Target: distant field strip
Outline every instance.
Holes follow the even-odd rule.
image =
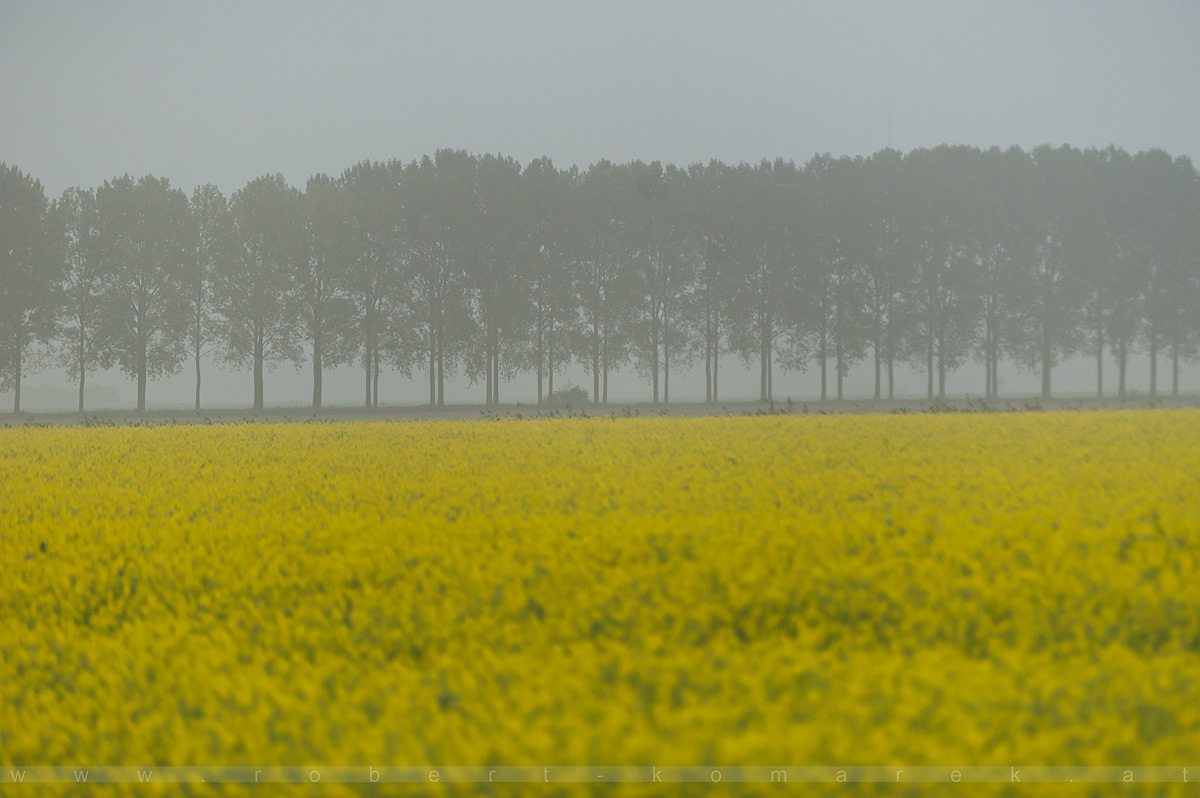
[[[0,770],[15,765],[495,765],[1081,765],[1162,766],[1200,762],[1200,409],[889,416],[589,419],[0,430]],[[611,785],[604,794],[646,794],[646,785]],[[114,783],[106,794],[145,794],[146,786]],[[355,794],[356,785],[324,784],[320,794]],[[227,784],[222,794],[264,795],[252,786]]]

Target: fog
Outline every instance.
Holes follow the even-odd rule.
[[[253,392],[250,372],[218,371],[218,364],[206,360],[204,382],[204,407],[215,409],[250,408]],[[45,373],[29,379],[22,391],[22,408],[31,411],[74,412],[78,388],[57,374]],[[283,365],[268,374],[266,385],[267,406],[306,408],[313,392],[311,368]],[[89,375],[86,399],[88,410],[131,409],[136,399],[136,384],[114,369]],[[191,412],[195,380],[186,365],[180,374],[150,383],[147,407]],[[363,373],[356,367],[342,367],[325,372],[325,406],[361,407]],[[386,371],[380,380],[380,403],[384,405],[427,405],[428,385],[418,373],[409,378]],[[1055,396],[1094,396],[1095,362],[1080,356],[1055,368]],[[722,362],[723,402],[758,400],[759,377],[757,366],[745,367],[732,355]],[[776,400],[815,401],[819,396],[818,376],[812,367],[805,373],[776,373],[775,392]],[[651,388],[628,368],[610,378],[610,403],[649,402]],[[1000,371],[1000,390],[1003,397],[1036,397],[1040,389],[1040,375],[1002,364]],[[983,396],[985,375],[982,363],[960,369],[948,381],[947,392],[950,399]],[[672,378],[672,401],[701,401],[705,400],[703,368],[694,368]],[[897,398],[925,399],[926,378],[923,372],[908,366],[899,366],[896,374]],[[484,404],[484,386],[461,377],[447,381],[447,402],[453,404]],[[852,369],[846,383],[847,399],[870,399],[873,391],[873,375],[869,361]],[[534,403],[536,386],[532,375],[503,384],[501,392],[504,403]],[[1128,375],[1131,395],[1146,397],[1150,367],[1143,356],[1131,361]],[[577,364],[555,379],[559,387],[571,382],[590,391],[591,377]],[[1200,380],[1193,367],[1181,373],[1181,391],[1200,391]],[[0,395],[1,409],[11,410],[11,393]],[[1115,362],[1105,363],[1106,374],[1115,374]]]
[[[920,3],[359,3],[346,8],[327,3],[5,3],[0,9],[0,158],[39,178],[52,198],[71,185],[95,186],[121,173],[163,175],[185,191],[212,181],[228,195],[261,174],[279,172],[299,188],[316,172],[335,174],[363,159],[415,159],[444,147],[504,153],[522,162],[549,155],[558,166],[644,159],[684,165],[715,158],[730,163],[780,157],[803,162],[816,153],[867,155],[889,146],[903,151],[945,143],[1028,148],[1047,143],[1199,156],[1200,4],[1068,2]],[[248,406],[252,395],[251,376],[205,364],[205,405]],[[284,365],[267,377],[267,404],[304,406],[311,392],[311,372]],[[74,386],[61,371],[26,376],[26,408],[50,408],[57,390],[71,409]],[[88,406],[133,402],[133,382],[112,370],[89,375]],[[1089,393],[1095,388],[1095,361],[1077,357],[1054,370],[1056,394]],[[150,407],[190,407],[194,379],[185,366],[183,373],[150,384]],[[326,404],[359,404],[362,391],[361,370],[343,367],[325,374]],[[730,357],[722,363],[725,399],[758,398],[758,371]],[[427,383],[384,372],[379,397],[386,404],[426,403]],[[819,390],[812,368],[807,374],[777,374],[774,395],[812,398]],[[999,374],[1003,394],[1037,394],[1041,378],[1004,363]],[[610,383],[610,400],[648,400],[647,384],[628,368]],[[983,393],[983,366],[970,364],[949,377],[948,394]],[[704,399],[703,372],[672,374],[673,400]],[[871,395],[873,375],[869,357],[851,371],[845,387],[850,397]],[[482,402],[484,388],[460,378],[447,383],[447,402]],[[503,385],[503,401],[532,401],[537,388],[531,374]],[[924,395],[925,374],[909,368],[897,371],[897,394]],[[1130,389],[1144,391],[1150,369],[1140,355],[1130,365]],[[1200,390],[1200,374],[1191,366],[1180,377],[1182,390]],[[591,387],[583,369],[575,365],[559,381]]]

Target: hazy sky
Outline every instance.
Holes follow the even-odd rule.
[[[277,171],[299,186],[315,171],[335,173],[361,159],[415,158],[445,146],[509,154],[523,162],[548,154],[560,165],[640,158],[685,163],[713,158],[735,161],[781,156],[804,162],[814,153],[867,154],[889,145],[903,150],[946,143],[1032,147],[1040,143],[1151,148],[1200,158],[1200,2],[1174,2],[799,2],[379,2],[20,2],[0,2],[0,158],[39,177],[52,197],[71,184],[93,186],[122,173],[164,175],[186,190],[210,180],[229,193],[260,174]]]
[[[70,184],[94,185],[123,172],[164,174],[186,189],[211,180],[229,192],[262,173],[279,171],[299,185],[314,171],[338,172],[360,159],[415,158],[445,146],[510,154],[523,162],[546,153],[562,164],[641,158],[685,163],[715,157],[731,161],[780,156],[804,161],[816,152],[867,154],[890,144],[902,150],[942,143],[1150,147],[1200,157],[1200,2],[826,2],[555,2],[429,3],[235,2],[3,2],[0,6],[0,158],[31,172],[55,195]]]

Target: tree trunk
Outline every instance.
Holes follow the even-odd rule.
[[[543,332],[542,326],[540,323],[537,328],[536,341],[536,359],[537,363],[536,367],[537,387],[537,404],[542,405],[544,400],[543,393],[543,381],[544,377],[543,373],[544,365],[543,361],[544,357]]]
[[[21,394],[21,382],[23,366],[23,353],[22,348],[18,348],[16,353],[15,362],[14,403],[14,414],[21,412],[20,406]]]
[[[719,332],[714,338],[715,342],[713,355],[712,378],[712,401],[715,403],[719,401]]]
[[[773,401],[773,352],[769,342],[768,341],[767,360],[767,401]]]
[[[256,342],[255,347],[253,367],[254,395],[254,409],[256,413],[262,411],[264,407],[264,364],[263,347],[261,342]]]
[[[844,302],[840,294],[840,285],[839,294],[835,309],[834,343],[835,347],[835,373],[837,401],[842,401],[843,397],[843,337],[844,327],[842,315]]]
[[[444,406],[444,343],[439,340],[437,359],[437,402],[438,406]]]
[[[1123,336],[1119,339],[1118,350],[1118,396],[1123,400],[1126,395],[1126,379],[1127,357],[1127,350],[1125,337]]]
[[[927,335],[927,400],[932,401],[934,397],[934,350],[933,335],[931,331]]]
[[[764,308],[760,324],[760,400],[766,401],[768,397],[770,334],[770,318]]]
[[[670,373],[669,366],[669,347],[664,343],[663,379],[663,400],[664,404],[669,404],[669,377]]]
[[[372,349],[369,332],[364,342],[364,408],[370,408],[371,391]]]
[[[881,399],[882,385],[882,357],[880,349],[880,345],[881,333],[877,315],[874,331],[873,347],[874,373],[874,398],[877,402]]]
[[[894,358],[893,351],[894,347],[889,343],[887,360],[888,382],[888,397],[889,401],[894,401]]]
[[[139,342],[140,350],[138,355],[137,370],[137,411],[144,414],[146,407],[147,358],[144,343]]]
[[[990,320],[985,324],[985,398],[992,399],[992,359],[993,353],[992,349],[993,327]]]
[[[652,404],[658,404],[659,400],[660,376],[659,343],[655,334],[652,341],[651,375],[652,389]]]
[[[992,373],[992,394],[994,399],[999,399],[999,367],[1000,345],[1000,334],[997,330],[993,342]]]
[[[598,404],[601,402],[600,389],[600,368],[599,347],[593,343],[593,349],[592,353],[593,367],[592,371],[593,375],[593,388],[592,399],[593,403]]]
[[[664,314],[663,331],[663,399],[664,404],[669,404],[669,323]]]
[[[546,390],[554,393],[554,326],[551,322],[550,334],[546,339],[546,366],[548,374],[546,380]]]
[[[997,400],[1000,398],[1000,332],[995,332],[991,339],[991,397]]]
[[[84,325],[82,319],[80,321],[80,338],[78,344],[78,359],[77,363],[79,372],[79,383],[78,412],[82,415],[85,409],[84,400],[84,386],[86,375],[86,362],[85,353],[86,347],[85,340]]]
[[[1157,371],[1158,349],[1158,338],[1157,331],[1152,323],[1150,338],[1150,378],[1149,393],[1151,398],[1157,397]]]
[[[436,380],[436,351],[433,327],[431,322],[429,342],[429,403],[431,407],[436,403],[436,392],[435,388]]]
[[[603,403],[607,405],[608,401],[608,379],[609,363],[608,340],[606,334],[603,346],[603,384],[602,388],[603,392]]]
[[[195,411],[199,413],[201,402],[201,355],[198,347],[195,352],[195,374],[196,378],[195,385]]]
[[[1048,399],[1052,397],[1051,384],[1052,352],[1051,342],[1050,327],[1047,320],[1043,319],[1042,328],[1042,388],[1041,395],[1043,399]]]
[[[768,367],[767,363],[768,355],[768,349],[767,336],[765,330],[762,330],[760,336],[760,400],[766,401],[767,397],[767,393]]]
[[[842,336],[840,329],[835,337],[836,363],[836,377],[837,399],[840,403],[844,399],[843,390],[843,377],[844,371],[843,367],[844,351]]]
[[[821,327],[819,351],[820,371],[821,401],[824,402],[827,398],[827,330],[824,320]]]
[[[938,398],[945,401],[946,395],[945,385],[946,381],[946,334],[943,330],[938,336],[937,347],[938,388]]]
[[[1179,334],[1177,330],[1172,341],[1172,396],[1177,397],[1179,393],[1179,373],[1180,355],[1179,351],[1180,347]]]
[[[319,341],[314,341],[313,352],[313,383],[312,406],[314,410],[322,408],[322,382],[323,378],[322,369],[322,354]]]
[[[705,363],[706,403],[710,403],[713,401],[712,382],[712,363],[711,365],[712,351],[711,322],[711,313],[706,313],[705,326]]]
[[[1097,347],[1096,351],[1097,365],[1097,397],[1101,399],[1104,397],[1103,352],[1104,354],[1103,320],[1102,317],[1098,320],[1097,327]]]
[[[993,356],[991,344],[991,333],[989,330],[985,344],[985,398],[990,400],[993,394],[992,375],[992,358]]]
[[[492,382],[493,376],[493,371],[492,367],[493,361],[493,355],[490,340],[490,334],[488,335],[489,340],[486,346],[485,371],[485,406],[491,406],[493,398],[493,386]]]
[[[711,378],[711,400],[714,404],[719,401],[719,390],[718,386],[719,376],[719,320],[714,311],[712,323],[711,351],[712,355]]]
[[[552,321],[548,338],[547,347],[548,363],[547,361],[548,373],[548,390],[552,393],[554,389],[555,356],[554,345],[554,327]]]
[[[372,362],[373,375],[372,396],[372,407],[378,407],[379,381],[381,369],[380,366],[380,358],[377,339],[373,347]]]
[[[486,366],[487,374],[485,378],[488,404],[497,405],[498,389],[497,383],[498,345],[498,331],[494,325],[487,332],[487,351]]]
[[[992,361],[992,380],[993,398],[998,399],[999,395],[998,365],[999,359],[999,346],[998,337],[994,345],[994,351]]]

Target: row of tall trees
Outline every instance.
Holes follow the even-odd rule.
[[[209,355],[253,373],[255,409],[264,407],[266,371],[280,362],[312,362],[314,408],[321,405],[324,370],[353,362],[362,367],[365,405],[377,405],[380,373],[393,369],[428,380],[430,404],[443,404],[446,377],[460,372],[482,387],[486,404],[501,402],[501,385],[523,373],[534,378],[541,402],[568,363],[580,363],[592,377],[592,399],[606,402],[609,374],[630,364],[646,379],[653,401],[670,401],[671,376],[702,362],[708,401],[720,399],[720,366],[729,355],[758,366],[761,398],[770,398],[777,369],[819,371],[821,397],[841,397],[848,369],[865,360],[873,365],[875,398],[894,396],[894,371],[901,362],[924,368],[929,397],[944,396],[947,375],[973,362],[983,366],[982,393],[997,396],[999,363],[1006,359],[1041,375],[1043,396],[1051,396],[1053,366],[1067,356],[1084,353],[1096,358],[1096,394],[1111,390],[1106,358],[1117,364],[1115,393],[1125,395],[1130,358],[1149,357],[1151,396],[1160,391],[1159,361],[1170,363],[1170,391],[1178,393],[1180,369],[1200,353],[1200,181],[1190,161],[1163,153],[1040,147],[1031,151],[944,146],[906,154],[887,149],[866,158],[816,156],[807,163],[697,164],[686,169],[641,162],[561,169],[543,157],[523,167],[511,158],[445,149],[418,161],[360,162],[337,177],[315,175],[301,192],[278,175],[264,175],[227,197],[211,184],[186,195],[164,178],[124,176],[48,200],[40,183],[14,167],[0,164],[0,387],[14,387],[19,410],[21,374],[54,362],[78,382],[81,412],[87,375],[115,365],[137,381],[137,408],[144,411],[149,381],[194,367],[196,408],[202,403],[202,364]]]

